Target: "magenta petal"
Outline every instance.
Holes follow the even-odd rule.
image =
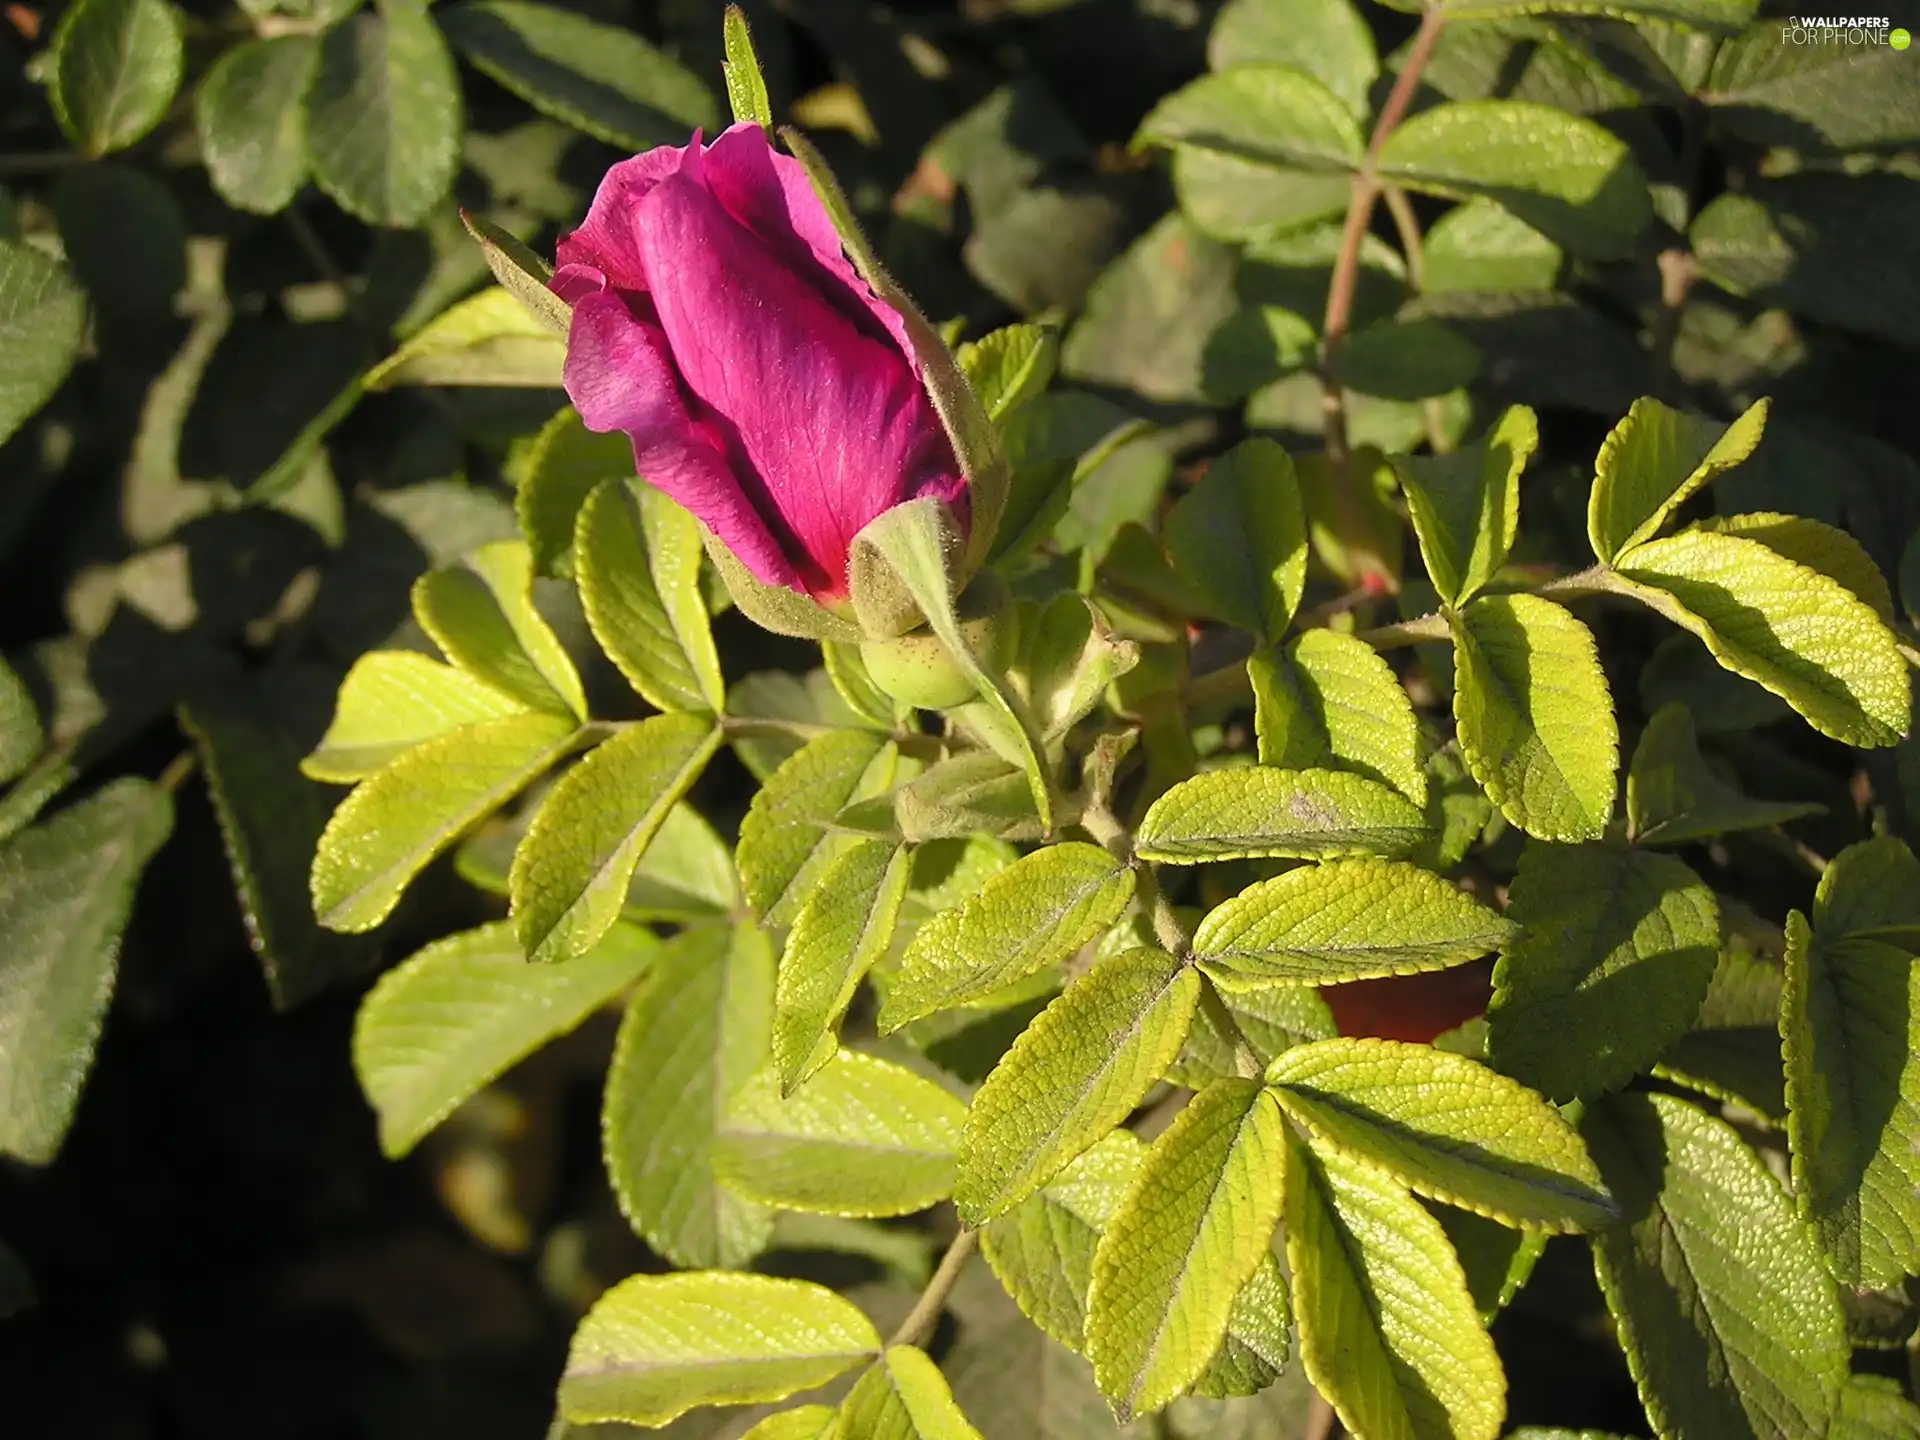
[[[576,230],[560,239],[556,251],[556,264],[560,271],[577,264],[600,270],[613,289],[645,291],[648,287],[641,264],[633,223],[640,199],[665,177],[677,173],[688,150],[698,149],[698,133],[688,147],[661,146],[611,167],[602,180],[585,220]]]
[[[767,584],[800,588],[801,576],[730,467],[713,428],[692,416],[683,401],[660,330],[640,319],[618,296],[597,293],[577,302],[573,314],[563,378],[568,394],[587,428],[596,432],[626,431],[632,441],[638,474],[701,520],[756,578]]]
[[[799,160],[775,151],[759,124],[736,124],[718,136],[702,158],[702,183],[739,222],[771,245],[805,254],[827,272],[822,284],[823,293],[845,297],[849,312],[872,317],[896,343],[917,375],[918,367],[901,314],[872,294],[846,255],[841,240]]]
[[[828,580],[829,595],[845,588],[847,555],[855,535],[880,512],[926,493],[951,501],[964,489],[950,444],[906,357],[893,343],[865,332],[783,254],[764,243],[688,175],[679,175],[655,185],[642,203],[637,225],[644,266],[656,279],[651,293],[674,361],[700,411],[732,421],[726,452],[758,475],[771,505]]]

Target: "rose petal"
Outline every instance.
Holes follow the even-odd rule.
[[[687,173],[656,184],[640,205],[638,230],[644,267],[656,280],[652,295],[677,370],[703,412],[732,422],[726,452],[743,457],[765,484],[769,499],[808,556],[828,578],[827,597],[844,591],[848,550],[855,535],[880,512],[927,493],[952,501],[964,487],[945,432],[903,353],[860,327],[781,252],[748,229]]]
[[[873,320],[893,339],[917,376],[918,367],[901,314],[872,294],[846,255],[840,238],[799,160],[774,151],[760,125],[749,123],[732,125],[705,151],[702,181],[736,219],[769,244],[804,254],[824,269],[837,286],[822,283],[820,289],[868,330]],[[804,275],[807,267],[796,263],[795,268]]]
[[[577,229],[560,239],[556,248],[557,270],[580,264],[600,271],[614,290],[644,291],[648,288],[633,227],[639,201],[660,181],[680,170],[686,151],[698,149],[698,132],[688,147],[661,146],[613,166],[604,176],[585,219]]]
[[[744,483],[727,462],[724,443],[713,427],[690,413],[678,386],[662,333],[616,295],[601,293],[577,302],[572,317],[563,379],[568,394],[587,429],[597,432],[624,431],[632,441],[638,474],[701,520],[762,583],[800,588],[803,579],[748,491],[758,488],[757,478]]]

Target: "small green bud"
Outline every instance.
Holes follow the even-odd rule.
[[[882,691],[902,702],[922,709],[945,710],[977,699],[975,684],[936,634],[923,627],[894,638],[863,641],[859,649],[871,679]],[[988,672],[998,673],[1011,661],[1017,648],[1018,627],[1014,611],[1005,605],[1005,588],[992,576],[983,574],[958,602],[959,634],[970,652]]]

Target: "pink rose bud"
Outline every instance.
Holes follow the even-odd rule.
[[[869,521],[894,506],[929,495],[953,506],[965,525],[965,484],[953,448],[920,379],[901,317],[858,278],[800,163],[774,151],[760,125],[743,122],[728,129],[709,146],[661,147],[614,166],[604,177],[585,222],[559,243],[552,289],[574,306],[564,371],[564,385],[587,429],[630,436],[638,474],[699,518],[757,579],[829,602],[846,596],[852,540]]]

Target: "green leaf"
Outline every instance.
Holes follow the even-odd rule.
[[[142,872],[171,832],[175,813],[169,794],[145,780],[126,776],[0,846],[0,1054],[0,1151],[38,1167],[52,1163],[68,1130],[98,1039],[114,984],[119,944]]]
[[[1173,506],[1164,524],[1164,542],[1177,572],[1205,597],[1219,617],[1270,642],[1278,640],[1290,623],[1303,591],[1307,556],[1306,526],[1291,462],[1278,444],[1266,439],[1245,440],[1211,463],[1197,484]]]
[[[1068,593],[1055,596],[1029,625],[1023,625],[1020,681],[1037,724],[1049,742],[1065,735],[1073,726],[1093,712],[1112,683],[1138,665],[1140,651],[1135,643],[1116,637],[1098,610],[1081,595]]]
[[[1151,806],[1136,832],[1136,853],[1143,859],[1176,864],[1258,857],[1319,859],[1366,853],[1403,854],[1426,837],[1423,813],[1398,792],[1357,775],[1316,769],[1284,770],[1260,766],[1200,774],[1173,786]]]
[[[1670,856],[1598,846],[1559,847],[1534,844],[1524,850],[1509,896],[1508,918],[1523,929],[1495,967],[1495,992],[1487,1011],[1489,1053],[1500,1068],[1559,1102],[1591,1098],[1619,1086],[1651,1066],[1689,1027],[1711,981],[1720,948],[1719,914],[1713,894],[1688,867]]]
[[[1036,399],[1045,390],[1057,366],[1059,343],[1056,328],[1031,324],[1007,325],[959,348],[955,356],[991,422],[1002,424],[1014,411]]]
[[[1569,842],[1600,837],[1614,807],[1619,738],[1607,683],[1592,633],[1563,607],[1533,595],[1482,596],[1451,617],[1456,665],[1454,708],[1460,744],[1471,772],[1510,823],[1537,838]]]
[[[79,0],[63,14],[51,40],[48,96],[60,126],[79,149],[95,157],[130,146],[148,134],[163,118],[181,82],[184,60],[180,13],[166,0]]]
[[[1494,1440],[1504,1415],[1505,1378],[1457,1259],[1438,1221],[1399,1184],[1371,1167],[1316,1151],[1295,1140],[1287,1145],[1282,1226],[1286,1240],[1299,1349],[1308,1375],[1352,1433],[1374,1440]]]
[[[1920,1052],[1920,968],[1909,950],[1863,936],[1816,934],[1798,911],[1789,913],[1780,1032],[1784,1040],[1787,1114],[1795,1193],[1801,1213],[1814,1224],[1837,1279],[1857,1287],[1895,1287],[1920,1266]]]
[[[236,208],[261,214],[276,214],[290,204],[308,175],[306,105],[321,53],[316,36],[292,34],[242,42],[227,50],[210,69],[195,94],[194,112],[201,153],[210,180],[222,199]]]
[[[668,497],[633,480],[605,480],[580,509],[573,561],[583,608],[597,641],[636,690],[659,709],[722,713],[726,695],[699,579],[702,549],[698,522]]]
[[[782,1092],[791,1092],[834,1056],[842,1019],[863,977],[891,946],[910,875],[911,849],[881,841],[861,841],[839,855],[823,873],[819,885],[797,914],[779,965],[771,1046]]]
[[[1529,1279],[1550,1237],[1546,1232],[1515,1230],[1473,1212],[1442,1206],[1429,1206],[1441,1223],[1467,1277],[1469,1287],[1484,1324],[1489,1325],[1507,1307]]]
[[[869,672],[858,646],[830,641],[821,644],[824,673],[839,697],[854,714],[871,728],[888,732],[902,724],[907,708],[879,688]]]
[[[428,572],[416,582],[412,594],[414,614],[420,625],[456,666],[530,708],[585,721],[588,711],[580,679],[568,655],[532,602],[532,555],[520,541],[500,541],[481,547],[463,562]]]
[[[1234,1299],[1266,1258],[1282,1200],[1280,1184],[1286,1141],[1285,1121],[1271,1097],[1252,1081],[1221,1080],[1199,1093],[1152,1146],[1125,1199],[1107,1224],[1093,1258],[1085,1341],[1098,1383],[1122,1420],[1160,1408],[1200,1377],[1225,1336]]]
[[[941,1086],[893,1063],[840,1049],[803,1085],[783,1099],[777,1075],[765,1069],[741,1087],[724,1117],[714,1151],[715,1174],[734,1192],[781,1209],[861,1217],[900,1215],[922,1210],[947,1197],[954,1184],[954,1157],[967,1107]]]
[[[1422,291],[1427,294],[1542,292],[1552,290],[1559,275],[1563,257],[1559,246],[1493,202],[1475,199],[1451,209],[1428,230],[1423,243]]]
[[[14,780],[40,755],[44,745],[45,735],[33,697],[15,670],[0,658],[0,784]]]
[[[1898,1382],[1879,1376],[1853,1375],[1840,1393],[1839,1409],[1829,1434],[1830,1440],[1920,1440],[1920,1409],[1904,1396]]]
[[[632,30],[603,23],[557,7],[523,0],[466,0],[438,15],[449,40],[480,70],[538,110],[608,144],[632,151],[685,142],[690,128],[717,129],[720,116],[710,89],[695,75]]]
[[[1920,862],[1903,842],[1893,837],[1882,837],[1848,846],[1830,862],[1817,887],[1812,918],[1816,933],[1826,938],[1861,937],[1886,940],[1908,949],[1920,948]]]
[[[1121,1123],[1180,1051],[1198,1001],[1200,976],[1169,955],[1152,949],[1136,949],[1099,960],[1047,1007],[1017,1039],[977,1093],[962,1134],[955,1202],[963,1218],[974,1225],[1002,1214],[1041,1188],[1075,1157]]]
[[[1816,155],[1910,145],[1920,140],[1920,104],[1913,91],[1910,58],[1886,44],[1788,43],[1782,32],[1790,27],[1779,17],[1757,21],[1743,34],[1718,46],[1699,98],[1707,103],[1715,127],[1764,148],[1781,146]]]
[[[1212,910],[1194,933],[1194,953],[1201,966],[1224,985],[1234,989],[1277,984],[1335,984],[1353,980],[1447,968],[1488,953],[1510,940],[1518,929],[1439,877],[1409,864],[1375,859],[1351,859],[1304,866],[1251,886]]]
[[[1745,461],[1759,443],[1769,408],[1764,399],[1751,406],[1732,424],[1724,425],[1674,410],[1650,397],[1637,400],[1602,445],[1596,463],[1596,478],[1589,497],[1588,530],[1594,553],[1603,564],[1613,564],[1623,552],[1653,538],[1685,501],[1723,472]]]
[[[406,339],[394,353],[368,371],[361,382],[369,391],[409,385],[559,389],[566,344],[506,291],[495,286],[458,302]]]
[[[1696,530],[1644,543],[1620,555],[1616,565],[1641,600],[1703,640],[1720,663],[1780,696],[1821,733],[1862,748],[1891,746],[1906,732],[1910,719],[1910,688],[1905,666],[1892,635],[1869,606],[1836,581],[1784,557],[1756,539]]]
[[[1638,844],[1679,844],[1703,840],[1726,832],[1777,825],[1821,811],[1817,804],[1750,799],[1715,773],[1699,751],[1691,713],[1682,704],[1670,703],[1652,715],[1635,751],[1626,783],[1630,834]]]
[[[1421,762],[1419,728],[1410,700],[1386,659],[1362,640],[1325,629],[1303,631],[1283,652],[1259,648],[1248,660],[1248,675],[1253,690],[1259,763],[1285,770],[1348,769],[1389,785],[1418,806],[1427,803],[1427,779]]]
[[[1028,1319],[1053,1339],[1077,1352],[1084,1346],[1088,1297],[1096,1247],[1102,1233],[1133,1185],[1145,1160],[1146,1146],[1130,1130],[1114,1130],[1067,1165],[1045,1187],[983,1227],[982,1252],[994,1274]]]
[[[455,668],[413,651],[373,651],[358,659],[340,686],[333,720],[314,752],[302,762],[302,771],[312,779],[350,784],[366,778],[420,745],[471,725],[513,717],[524,709],[517,700]]]
[[[1176,211],[1161,219],[1102,273],[1087,293],[1084,311],[1068,333],[1062,349],[1062,373],[1086,385],[1130,390],[1147,399],[1167,403],[1195,403],[1205,397],[1205,356],[1216,330],[1240,308],[1234,289],[1235,254]],[[1336,212],[1344,208],[1351,186],[1347,176],[1329,177],[1337,195],[1321,202]],[[1162,454],[1144,442],[1132,455],[1152,466]],[[1102,517],[1091,513],[1085,518],[1097,524]],[[1296,177],[1285,176],[1289,191]],[[1259,174],[1262,167],[1240,166]]]
[[[1285,65],[1247,64],[1201,77],[1160,101],[1141,124],[1133,144],[1192,150],[1292,171],[1344,173],[1358,167],[1364,143],[1352,109],[1313,76]]]
[[[311,888],[315,915],[330,929],[353,932],[374,929],[388,916],[413,878],[472,825],[486,817],[555,763],[576,743],[576,727],[569,717],[526,712],[468,726],[417,745],[359,785],[339,805],[322,834],[312,863]]]
[[[1885,257],[1897,251],[1920,217],[1920,183],[1903,175],[1870,172],[1854,175],[1807,173],[1757,181],[1743,192],[1723,194],[1701,210],[1689,230],[1689,240],[1703,276],[1724,289],[1765,306],[1777,306],[1809,319],[1907,346],[1920,326],[1920,290],[1903,271],[1884,272]],[[1894,64],[1912,65],[1910,58],[1890,53]]]
[[[1427,1046],[1377,1039],[1332,1039],[1292,1048],[1270,1062],[1265,1077],[1280,1105],[1313,1139],[1318,1154],[1330,1150],[1388,1171],[1419,1193],[1520,1228],[1561,1232],[1602,1227],[1618,1216],[1578,1136],[1552,1106],[1518,1083],[1465,1057]]]
[[[498,282],[551,331],[563,337],[569,333],[572,307],[549,288],[552,271],[551,266],[508,232],[484,218],[462,210],[460,214],[462,225],[480,246],[488,268]]]
[[[1783,974],[1781,964],[1759,955],[1739,937],[1731,937],[1723,949],[1713,979],[1692,1030],[1668,1050],[1656,1074],[1720,1100],[1741,1104],[1777,1123],[1786,1119],[1780,1021]]]
[[[769,925],[789,925],[836,855],[853,842],[824,828],[850,802],[883,791],[892,780],[897,754],[883,736],[860,730],[835,730],[813,740],[781,764],[754,797],[740,827],[737,863],[749,906]]]
[[[525,457],[525,473],[515,493],[515,511],[537,573],[574,575],[576,524],[582,507],[603,480],[632,477],[634,464],[631,442],[623,432],[598,433],[587,430],[571,406],[562,408],[535,436]]]
[[[1067,842],[1042,848],[988,879],[976,893],[921,926],[890,979],[878,1023],[883,1034],[938,1010],[973,1003],[1078,951],[1115,924],[1134,893],[1134,874],[1100,847],[1080,842]]]
[[[1216,17],[1208,38],[1209,68],[1219,72],[1242,66],[1275,64],[1293,66],[1318,80],[1359,119],[1367,114],[1369,88],[1380,70],[1371,32],[1349,0],[1229,0]]]
[[[1027,774],[987,751],[968,751],[932,765],[917,778],[893,793],[894,819],[903,837],[914,842],[974,835],[1007,839],[1037,840],[1043,837]]]
[[[1464,605],[1489,583],[1505,563],[1518,530],[1519,476],[1538,444],[1538,422],[1532,410],[1514,405],[1478,440],[1445,456],[1395,456],[1392,462],[1405,494],[1426,567],[1440,598],[1450,606]]]
[[[1652,217],[1645,178],[1626,144],[1594,122],[1546,105],[1517,100],[1478,100],[1439,105],[1417,114],[1393,130],[1377,156],[1380,174],[1411,189],[1456,199],[1483,197],[1494,201],[1574,255],[1595,260],[1626,258]]]
[[[751,1274],[690,1273],[632,1276],[607,1291],[584,1317],[574,1335],[559,1390],[559,1411],[571,1423],[617,1422],[657,1427],[697,1406],[773,1401],[826,1382],[878,1352],[881,1342],[871,1323],[852,1303],[819,1284]]]
[[[746,17],[737,5],[728,5],[723,24],[723,75],[732,113],[736,121],[757,123],[770,132],[772,126],[771,106],[759,63],[753,47]]]
[[[38,249],[24,243],[0,240],[0,442],[10,437],[61,386],[78,353],[86,315],[85,296],[67,268]]]
[[[1637,20],[1668,20],[1704,30],[1725,32],[1743,24],[1755,10],[1755,0],[1445,0],[1449,16],[1484,21],[1509,16],[1548,14],[1619,16]],[[1415,8],[1409,5],[1399,5],[1395,8]]]
[[[602,1142],[608,1177],[623,1211],[637,1233],[658,1253],[681,1267],[741,1266],[766,1246],[773,1219],[764,1209],[720,1184],[714,1171],[716,1138],[729,1106],[765,1060],[771,1023],[774,958],[765,936],[753,927],[706,926],[686,930],[663,946],[626,1011],[608,1073],[602,1111]]]
[[[260,961],[275,1010],[289,1010],[340,980],[359,974],[373,956],[368,942],[331,933],[316,924],[307,877],[315,848],[335,799],[299,772],[300,757],[287,730],[287,716],[319,696],[303,685],[282,699],[274,691],[235,690],[201,698],[177,710],[178,722],[198,750],[248,937]]]
[[[171,190],[153,175],[118,164],[94,164],[64,170],[52,192],[53,209],[66,259],[102,314],[151,327],[173,323],[175,301],[186,283],[186,223]]]
[[[424,0],[379,0],[378,14],[361,13],[328,29],[321,38],[318,70],[307,98],[307,144],[312,173],[318,187],[350,214],[373,225],[407,227],[419,224],[448,193],[458,168],[463,106],[455,67]]]
[[[626,897],[624,913],[630,918],[685,924],[690,921],[722,917],[735,911],[742,903],[730,849],[705,819],[684,801],[671,809],[637,867]]]
[[[919,1348],[895,1344],[864,1374],[843,1403],[833,1440],[982,1440],[980,1435],[960,1411],[938,1367]]]
[[[596,944],[621,913],[635,867],[674,806],[683,798],[721,744],[722,734],[706,716],[660,715],[633,724],[597,747],[561,778],[542,804],[516,852],[510,882],[513,924],[529,959],[538,962],[568,961]]]
[[[1850,1360],[1840,1306],[1810,1230],[1793,1213],[1792,1202],[1761,1160],[1728,1124],[1668,1095],[1626,1093],[1588,1109],[1581,1128],[1627,1220],[1593,1238],[1595,1270],[1655,1434],[1800,1440],[1826,1435]]]
[[[1335,1036],[1338,1030],[1324,1000],[1312,986],[1281,985],[1249,990],[1223,990],[1221,998],[1243,1039],[1263,1063],[1293,1046]],[[1174,1083],[1197,1089],[1214,1080],[1238,1075],[1234,1043],[1225,1036],[1205,1010],[1198,1011],[1183,1053],[1164,1077]]]
[[[441,939],[385,973],[360,1004],[353,1035],[353,1068],[378,1118],[381,1149],[390,1159],[405,1155],[459,1105],[537,1049],[566,1033],[633,984],[661,948],[647,932],[626,924],[613,929],[598,947],[564,967],[530,965],[507,924],[496,923]]]
[[[1412,401],[1443,398],[1474,380],[1481,370],[1481,351],[1456,328],[1434,317],[1414,316],[1385,320],[1361,326],[1343,338],[1327,360],[1328,375],[1347,389],[1391,400]]]

